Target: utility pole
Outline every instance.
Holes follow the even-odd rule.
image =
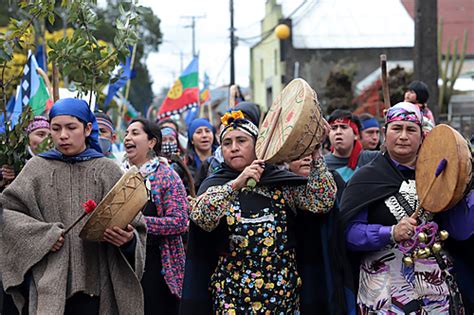
[[[234,53],[235,43],[234,30],[235,32],[234,25],[234,11],[233,0],[230,0],[230,85],[234,85],[235,83],[235,64]]]
[[[184,18],[191,19],[191,24],[184,27],[187,28],[191,28],[192,30],[192,53],[193,57],[195,57],[197,56],[196,52],[195,41],[195,33],[196,23],[196,19],[205,18],[206,16],[204,15],[200,15],[202,16],[181,16],[181,18]]]
[[[437,0],[415,0],[415,36],[414,59],[414,73],[415,79],[424,81],[428,86],[430,96],[428,102],[437,121],[439,119],[438,94],[439,91],[438,86],[438,65],[437,22]]]

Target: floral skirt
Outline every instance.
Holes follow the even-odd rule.
[[[433,256],[426,259],[417,259],[413,265],[408,267],[402,263],[403,255],[398,249],[390,249],[371,253],[366,255],[361,264],[358,297],[359,314],[403,314],[407,313],[420,314],[449,314],[449,297],[450,293],[442,272]]]
[[[265,257],[256,255],[241,257],[235,255],[221,256],[215,271],[211,278],[210,289],[212,293],[214,312],[221,314],[299,314],[299,289],[301,285],[301,279],[297,272],[295,256],[294,251],[286,251],[280,255],[270,255]]]

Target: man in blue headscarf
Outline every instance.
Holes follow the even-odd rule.
[[[45,158],[67,161],[68,160],[74,161],[89,160],[89,159],[103,157],[102,151],[98,141],[99,131],[98,125],[95,116],[91,111],[87,103],[84,100],[69,98],[59,100],[55,103],[50,112],[51,128],[51,134],[56,148],[39,155]]]
[[[105,231],[102,244],[81,240],[79,232],[85,223],[85,219],[66,235],[64,228],[72,224],[84,211],[81,205],[92,200],[99,203],[121,177],[122,173],[119,166],[102,155],[98,141],[97,122],[87,103],[78,99],[62,99],[54,104],[50,113],[51,134],[55,148],[29,160],[19,175],[0,196],[0,203],[4,207],[2,232],[0,244],[4,254],[0,256],[0,268],[5,291],[11,295],[20,313],[51,314],[68,314],[72,312],[88,314],[143,314],[143,297],[140,284],[144,263],[144,240],[146,231],[143,219],[139,217],[124,229],[114,227]]]

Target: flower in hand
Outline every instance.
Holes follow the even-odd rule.
[[[97,206],[96,202],[94,200],[90,199],[80,205],[84,208],[84,211],[88,214],[92,212]]]
[[[90,199],[85,202],[86,203],[81,203],[81,205],[84,209],[84,213],[78,218],[64,231],[64,235],[66,234],[86,216],[86,215],[91,213],[97,206],[96,202],[94,200]]]

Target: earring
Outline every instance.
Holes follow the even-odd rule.
[[[152,149],[154,148],[150,148],[148,152],[147,153],[147,157],[151,159],[156,157],[156,152]]]

